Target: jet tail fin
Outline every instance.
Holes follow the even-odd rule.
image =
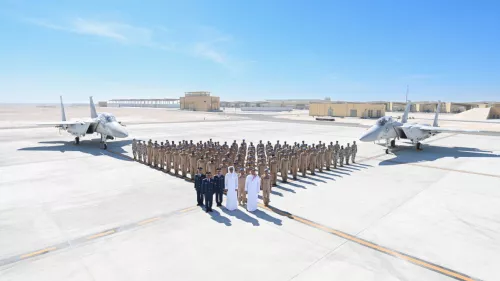
[[[60,100],[61,112],[61,121],[67,121],[65,113],[65,108],[64,108],[62,96],[60,96]]]
[[[408,102],[405,109],[404,113],[402,117],[402,123],[406,123],[408,119],[409,112],[412,104],[411,105],[411,101],[408,101]]]
[[[95,104],[94,104],[92,96],[89,97],[90,101],[90,108],[91,118],[97,118],[98,116],[96,111]]]
[[[441,101],[438,101],[438,103],[436,111],[434,120],[433,125],[433,127],[438,127],[438,118],[440,111],[441,105]]]

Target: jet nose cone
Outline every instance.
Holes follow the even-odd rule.
[[[114,123],[110,128],[111,132],[114,137],[120,138],[124,138],[128,137],[128,132],[123,126],[118,123]]]
[[[370,142],[378,140],[379,136],[379,132],[378,128],[370,128],[367,132],[360,137],[360,141],[365,142]]]

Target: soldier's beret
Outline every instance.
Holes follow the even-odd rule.
[[[219,171],[222,169],[220,168],[215,169],[218,171]]]
[[[203,170],[203,168],[202,167],[198,167],[198,170]]]
[[[210,172],[205,173],[208,175],[212,173]]]

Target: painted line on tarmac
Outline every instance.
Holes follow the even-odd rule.
[[[92,236],[87,237],[87,240],[91,240],[102,237],[110,235],[116,233],[116,230],[112,229],[112,230],[107,231],[92,235]]]
[[[143,225],[151,223],[156,221],[160,219],[159,217],[153,217],[155,218],[147,219],[136,224],[143,226],[141,225]]]
[[[40,255],[45,254],[49,252],[54,251],[58,248],[54,247],[51,247],[49,248],[48,248],[40,250],[23,255],[19,258],[24,259],[34,257]]]
[[[459,272],[421,259],[377,244],[339,230],[334,229],[312,221],[279,209],[271,206],[267,207],[260,203],[259,202],[259,207],[273,212],[277,214],[299,222],[306,225],[323,231],[355,243],[377,251],[406,261],[421,267],[458,280],[467,281],[475,281],[480,280]]]
[[[122,233],[129,230],[137,229],[170,217],[174,215],[182,215],[197,209],[201,209],[197,206],[192,206],[171,212],[162,214],[151,218],[144,219],[140,221],[106,230],[95,233],[91,235],[87,235],[54,245],[38,250],[0,260],[0,267],[16,263],[20,261],[31,259],[50,253],[78,245],[84,244],[108,237],[113,236],[118,233]]]

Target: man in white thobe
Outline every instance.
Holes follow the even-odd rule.
[[[225,189],[227,197],[226,200],[226,208],[231,211],[237,209],[238,202],[237,201],[238,179],[238,174],[234,172],[234,168],[235,167],[231,166],[228,168],[229,172],[225,175]]]
[[[258,196],[260,191],[260,187],[261,183],[260,182],[260,178],[256,173],[255,169],[253,167],[251,170],[251,174],[247,176],[245,184],[245,189],[247,193],[247,210],[251,212],[255,211],[257,208]]]

